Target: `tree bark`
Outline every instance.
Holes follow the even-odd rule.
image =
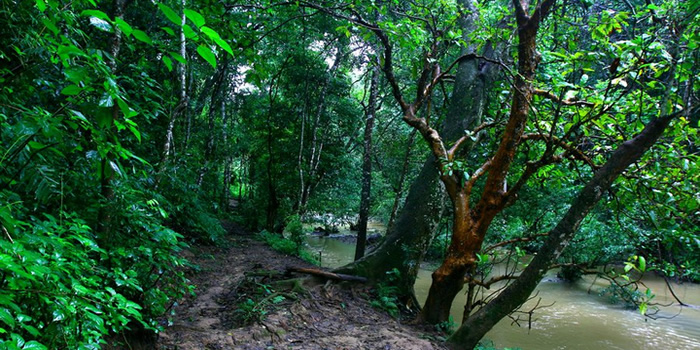
[[[398,296],[409,308],[420,308],[415,302],[414,285],[418,270],[431,240],[433,232],[443,207],[442,202],[442,194],[439,189],[438,166],[434,155],[430,155],[410,187],[404,205],[395,223],[389,230],[383,243],[370,254],[352,264],[338,270],[365,276],[374,281],[386,281],[387,273],[398,269],[400,278],[395,283],[398,288]],[[446,144],[457,140],[464,134],[464,130],[470,130],[480,123],[486,104],[488,91],[497,72],[495,65],[474,60],[463,60],[458,64],[455,79],[455,85],[450,100],[450,106],[442,129],[441,136]],[[468,10],[462,14],[460,22],[464,35],[464,40],[469,44],[469,36],[476,27],[478,11],[473,0],[461,0],[462,5]],[[471,53],[476,47],[472,45],[466,45],[463,53]],[[493,54],[489,51],[484,54]]]
[[[406,152],[403,161],[402,169],[397,182],[395,189],[395,194],[391,212],[387,225],[387,231],[391,231],[394,225],[403,193],[405,179],[408,172],[409,165],[410,161],[411,152],[413,148],[416,132],[417,131],[413,130],[410,135],[406,147]]]
[[[421,313],[421,319],[426,322],[435,324],[449,320],[451,305],[456,295],[463,288],[465,273],[476,268],[476,254],[480,249],[492,220],[504,209],[506,202],[506,178],[528,119],[529,110],[533,92],[533,82],[538,61],[536,49],[536,38],[540,23],[548,14],[555,0],[547,0],[539,4],[530,17],[519,1],[513,0],[514,4],[518,28],[518,74],[515,79],[510,114],[500,143],[493,157],[481,168],[488,172],[483,191],[478,203],[471,207],[470,202],[471,187],[467,185],[460,185],[455,176],[442,174],[441,178],[451,199],[454,210],[454,219],[452,239],[447,255],[441,266],[432,274],[433,279],[425,305]]]
[[[100,194],[105,202],[100,206],[97,217],[97,231],[101,239],[106,241],[110,240],[112,219],[111,210],[107,207],[114,198],[114,190],[112,183],[114,176],[109,153],[101,160]],[[117,71],[117,60],[121,49],[122,33],[118,26],[115,26],[113,39],[110,49],[111,58],[107,62],[112,74],[116,75]],[[126,5],[126,0],[114,0],[114,18],[124,19],[124,9]],[[115,122],[119,116],[120,111],[116,101],[112,107],[112,121]],[[113,133],[111,125],[106,131],[107,134]]]
[[[556,226],[550,231],[546,242],[516,280],[488,304],[469,317],[450,338],[449,342],[454,349],[473,349],[481,338],[500,320],[525,302],[545,274],[554,259],[558,258],[574,236],[582,221],[610,188],[615,179],[631,164],[639,160],[644,153],[657,141],[673,118],[680,115],[680,111],[674,115],[661,117],[652,121],[634,138],[621,144],[602,168],[598,170],[579,193],[569,209]]]
[[[179,101],[172,114],[167,126],[166,135],[163,151],[163,158],[161,162],[161,172],[169,160],[174,141],[173,134],[176,120],[181,114],[186,115],[188,106],[186,74],[186,63],[178,63],[179,93]],[[180,50],[179,54],[186,59],[186,40],[184,30],[186,23],[186,16],[184,11],[186,6],[186,0],[181,0],[181,24],[179,36],[180,36]]]
[[[300,173],[300,197],[298,201],[298,214],[303,215],[308,201],[314,188],[315,188],[320,180],[318,171],[324,144],[324,140],[323,136],[319,139],[318,135],[323,115],[326,110],[326,104],[327,92],[332,80],[341,64],[344,56],[343,45],[339,42],[337,46],[336,55],[333,64],[330,68],[326,79],[321,88],[320,99],[313,121],[310,126],[311,139],[309,143],[311,151],[308,161],[309,164],[307,177],[303,175],[303,168],[300,163],[299,169]],[[300,153],[300,158],[302,157],[302,153]]]
[[[372,69],[369,100],[367,106],[363,146],[362,184],[357,239],[354,259],[358,260],[365,255],[367,232],[367,228],[369,216],[371,189],[372,165],[372,135],[377,109],[379,69],[377,65],[372,65]]]
[[[228,62],[226,59],[225,61],[220,63],[215,74],[215,78],[210,99],[207,123],[208,127],[207,141],[204,156],[204,164],[200,169],[197,182],[197,187],[201,188],[204,177],[210,168],[210,164],[213,158],[215,145],[215,134],[214,127],[217,108],[215,106],[219,103],[223,104],[226,97],[222,90],[222,88],[226,82]],[[226,118],[225,113],[225,108],[222,107],[218,110],[220,111],[222,120]]]

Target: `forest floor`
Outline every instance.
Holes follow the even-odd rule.
[[[196,295],[185,298],[174,308],[175,314],[163,322],[168,324],[158,337],[155,348],[160,350],[207,349],[310,349],[347,350],[367,349],[402,350],[445,349],[434,332],[405,324],[370,305],[373,292],[364,284],[330,284],[319,279],[298,275],[293,276],[303,278],[303,285],[284,285],[285,271],[288,266],[313,267],[301,259],[284,255],[274,251],[248,233],[234,225],[228,225],[229,233],[225,247],[195,247],[185,253],[191,262],[199,266],[190,276]]]

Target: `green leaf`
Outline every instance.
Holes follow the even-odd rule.
[[[175,33],[171,28],[167,27],[161,27],[161,29],[167,33],[172,36],[175,36]]]
[[[62,310],[53,310],[53,322],[57,322],[62,321],[66,318],[66,314],[64,314]]]
[[[133,31],[134,31],[132,27],[126,22],[122,19],[118,17],[115,19],[115,23],[120,30],[127,36],[130,36]]]
[[[220,35],[214,30],[210,28],[205,26],[205,27],[200,28],[201,31],[208,36],[211,40],[221,39]]]
[[[169,52],[170,56],[178,62],[182,64],[186,64],[186,59],[178,53],[174,52]]]
[[[46,4],[44,0],[36,0],[36,2],[37,8],[41,11],[39,12],[44,12],[46,9]]]
[[[41,143],[33,141],[29,141],[31,142],[28,142],[29,147],[33,149],[39,149],[45,147],[45,145]]]
[[[204,45],[199,45],[197,48],[197,53],[209,63],[212,67],[216,68],[216,59],[215,55],[210,48]]]
[[[112,161],[110,161],[110,166],[114,171],[117,174],[121,177],[124,177],[123,172],[122,172],[120,167],[116,162]]]
[[[78,95],[82,90],[79,86],[75,85],[69,85],[67,86],[61,90],[61,94],[65,95],[70,96]]]
[[[80,112],[75,110],[71,110],[72,114],[74,118],[82,121],[86,123],[88,123],[88,121],[84,115]]]
[[[110,17],[105,13],[101,11],[97,10],[85,10],[81,12],[81,16],[94,17],[109,22],[111,21]]]
[[[42,18],[42,22],[46,27],[47,29],[51,30],[54,34],[58,34],[59,32],[58,28],[55,25],[52,21],[47,18]]]
[[[28,342],[23,346],[22,350],[45,350],[48,348],[47,347],[36,341],[33,340]]]
[[[646,268],[646,260],[643,256],[639,256],[639,269],[642,273],[645,272]]]
[[[135,116],[139,113],[129,107],[127,103],[121,98],[117,98],[117,103],[120,109],[123,114],[127,119]]]
[[[202,15],[195,11],[190,9],[185,9],[184,12],[187,18],[191,20],[198,28],[203,26],[206,23],[204,18]]]
[[[227,42],[221,39],[217,39],[219,40],[215,40],[216,44],[232,56],[234,55],[231,47]]]
[[[230,45],[220,37],[219,33],[210,28],[205,26],[200,29],[206,35],[220,47],[230,54],[230,55],[234,55]]]
[[[90,24],[94,26],[100,30],[112,33],[113,29],[112,25],[107,21],[100,18],[94,17],[90,17],[89,22],[90,20]]]
[[[158,5],[157,5],[163,14],[172,22],[178,26],[181,26],[181,19],[178,15],[173,9],[162,3],[158,3]]]
[[[99,106],[108,108],[113,106],[113,100],[112,96],[108,94],[104,94],[100,100],[99,102]]]
[[[8,325],[12,328],[15,326],[15,321],[12,315],[8,310],[4,308],[0,308],[0,321],[1,321]]]
[[[150,44],[152,45],[153,43],[150,37],[144,32],[140,30],[134,30],[133,33],[134,37],[138,40],[148,44]]]
[[[163,63],[165,64],[169,72],[170,72],[173,70],[172,61],[168,56],[164,55],[163,54],[162,59]]]
[[[198,37],[197,33],[188,25],[187,24],[182,27],[186,38],[196,40]]]

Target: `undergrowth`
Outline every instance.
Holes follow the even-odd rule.
[[[303,249],[303,243],[298,243],[286,238],[280,234],[276,234],[263,230],[257,236],[258,239],[264,242],[274,250],[283,254],[294,256],[296,256],[307,262],[317,265],[319,264],[318,259],[311,254]]]

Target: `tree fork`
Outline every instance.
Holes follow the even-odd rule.
[[[653,146],[673,119],[683,112],[678,112],[673,115],[657,118],[646,125],[642,132],[632,139],[621,144],[601,169],[599,169],[579,193],[569,209],[556,226],[551,230],[545,243],[538,253],[516,280],[488,304],[469,317],[448,341],[453,349],[462,350],[474,348],[482,337],[501,319],[510,313],[527,300],[529,296],[549,268],[550,262],[558,257],[574,236],[582,221],[610,188],[615,179],[631,164],[639,160],[646,151]]]

